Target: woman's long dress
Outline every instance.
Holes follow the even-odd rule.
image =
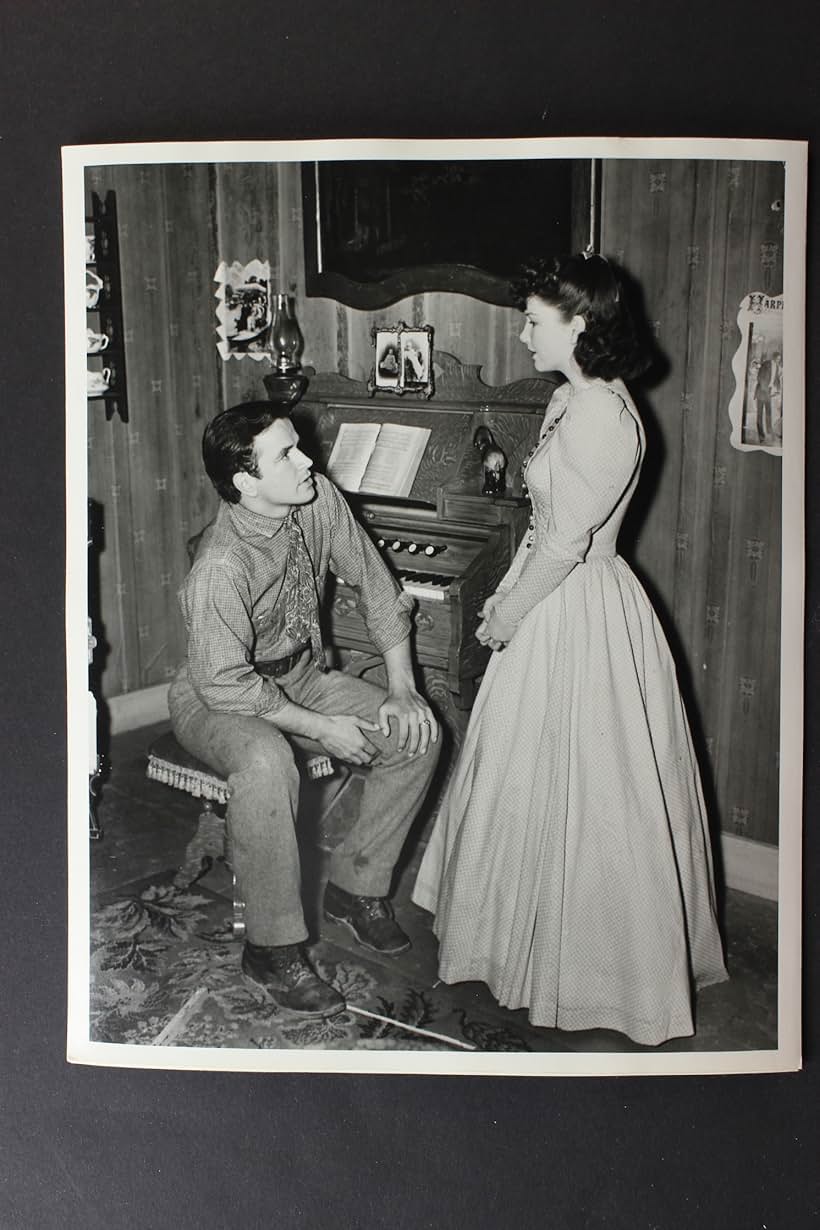
[[[533,525],[500,586],[502,617],[521,621],[505,650],[493,654],[477,698],[458,762],[412,892],[415,902],[435,914],[443,981],[483,980],[503,1006],[528,1009],[533,1024],[564,1029],[610,1028],[648,1046],[693,1033],[692,990],[727,978],[716,918],[711,852],[700,780],[671,654],[656,616],[638,580],[616,552],[617,533],[640,471],[645,442],[641,422],[624,386],[618,382],[574,390],[566,384],[553,395],[526,478],[533,505]]]

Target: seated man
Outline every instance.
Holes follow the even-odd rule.
[[[329,1016],[345,1008],[343,996],[314,972],[303,950],[307,935],[300,895],[300,867],[295,828],[300,783],[290,742],[306,736],[340,759],[369,767],[357,821],[332,855],[324,905],[325,915],[347,925],[361,945],[391,956],[410,946],[386,899],[395,862],[435,770],[439,750],[436,718],[415,687],[408,641],[411,599],[404,595],[339,491],[324,477],[311,475],[311,460],[299,451],[296,431],[283,409],[268,402],[251,402],[220,412],[204,431],[203,454],[206,471],[223,501],[180,594],[188,635],[188,656],[169,689],[169,705],[174,732],[182,746],[227,778],[230,791],[227,818],[238,889],[246,905],[246,935],[241,967],[280,1005],[306,1016]],[[325,667],[317,612],[329,567],[358,590],[360,609],[375,647],[384,655],[389,691]]]

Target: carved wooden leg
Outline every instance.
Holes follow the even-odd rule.
[[[224,861],[232,873],[232,931],[235,938],[244,938],[246,929],[244,918],[245,902],[240,897],[232,862],[229,837],[225,820],[215,812],[213,802],[202,799],[202,809],[198,821],[197,829],[185,852],[183,862],[174,879],[175,887],[187,889],[216,860]]]
[[[186,888],[217,859],[225,857],[225,821],[215,813],[213,802],[203,799],[196,832],[186,849],[182,865],[174,877],[174,885],[179,888]]]

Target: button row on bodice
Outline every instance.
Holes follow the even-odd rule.
[[[525,473],[528,465],[531,459],[545,441],[557,427],[564,415],[565,411],[561,411],[548,425],[541,430],[538,442],[529,452],[525,458],[522,467],[522,477]],[[524,478],[522,482],[523,494],[528,499],[528,487]]]
[[[531,459],[545,441],[553,433],[565,414],[563,409],[552,421],[541,430],[538,442],[529,452],[522,465],[522,494],[531,502],[525,476],[527,467]],[[535,520],[532,512],[529,517],[526,538],[526,548],[531,549],[535,526]]]

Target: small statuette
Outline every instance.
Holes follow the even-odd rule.
[[[503,495],[506,484],[506,474],[507,458],[501,449],[496,445],[491,431],[486,426],[482,425],[476,429],[473,439],[473,446],[478,449],[481,455],[483,469],[483,479],[482,494],[493,496]]]
[[[485,451],[482,458],[484,479],[482,493],[488,495],[503,495],[506,484],[505,480],[507,461],[505,454],[498,447],[493,445]]]

